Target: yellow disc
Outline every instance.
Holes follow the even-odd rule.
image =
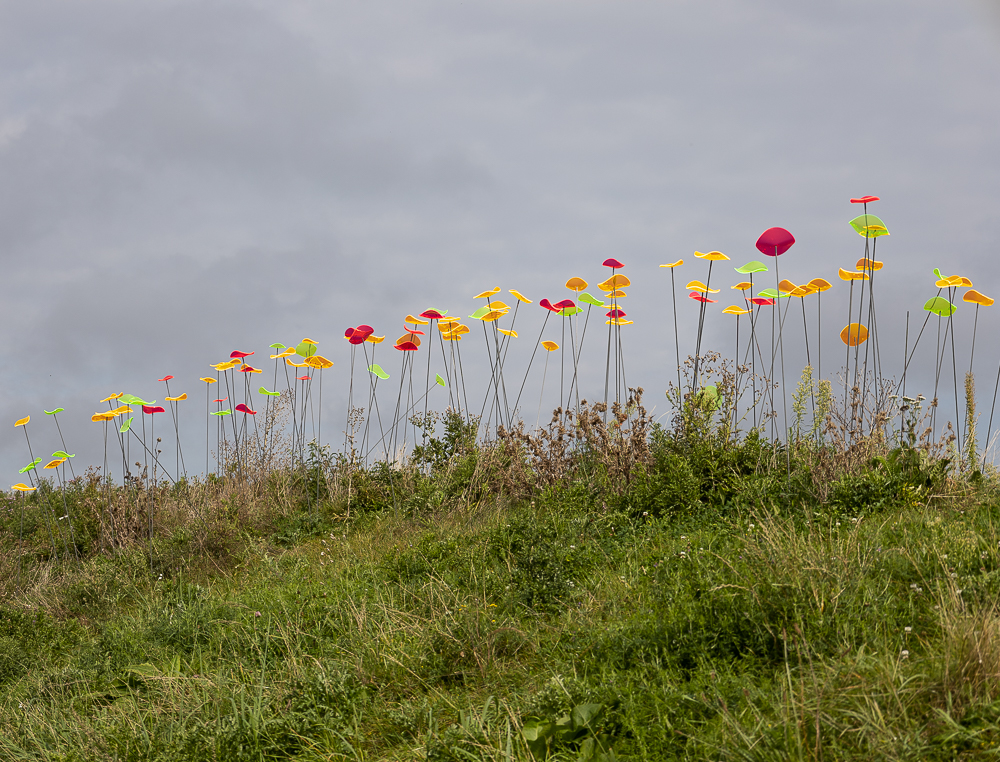
[[[859,272],[852,272],[840,268],[838,273],[840,278],[845,281],[869,280],[869,277],[867,273]]]
[[[719,289],[712,289],[708,287],[700,281],[696,280],[692,280],[686,285],[685,289],[692,291],[697,291],[703,293],[719,293]]]
[[[710,261],[724,261],[729,260],[729,257],[718,251],[713,251],[705,253],[694,251],[694,257]]]

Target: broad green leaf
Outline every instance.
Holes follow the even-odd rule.
[[[576,727],[585,727],[590,728],[594,722],[598,721],[604,710],[604,704],[582,704],[578,705],[572,709],[572,718],[573,722]]]

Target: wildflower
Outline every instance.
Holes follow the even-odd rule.
[[[254,616],[257,618],[261,617],[261,613],[260,611],[256,611]]]
[[[900,655],[902,659],[908,659],[909,657],[909,651],[907,650],[902,650]]]
[[[904,628],[904,632],[907,634],[911,633],[912,631],[912,627],[910,626],[905,626]]]

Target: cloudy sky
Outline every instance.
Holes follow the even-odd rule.
[[[863,241],[846,223],[859,211],[848,199],[870,193],[892,234],[878,245],[885,266],[878,304],[883,366],[900,373],[906,311],[919,323],[923,301],[934,295],[932,268],[969,276],[983,293],[1000,297],[1000,18],[991,2],[911,0],[811,4],[779,0],[390,2],[206,0],[0,2],[0,243],[4,268],[0,354],[8,435],[0,441],[0,466],[12,482],[28,458],[23,436],[9,425],[28,413],[37,456],[60,446],[54,426],[41,410],[64,406],[60,421],[78,465],[102,460],[102,429],[88,420],[107,394],[123,391],[162,401],[161,376],[174,374],[173,391],[192,394],[181,420],[190,461],[204,462],[203,375],[235,349],[265,354],[268,344],[313,338],[335,365],[324,378],[324,438],[336,442],[344,427],[350,359],[344,328],[364,322],[394,340],[406,314],[437,306],[464,317],[478,306],[471,296],[497,285],[539,298],[563,299],[567,277],[603,280],[602,260],[616,256],[631,279],[623,354],[630,384],[643,386],[658,415],[670,410],[662,391],[675,373],[669,273],[656,265],[685,258],[677,273],[682,354],[693,353],[697,311],[681,285],[707,273],[693,251],[722,250],[737,264],[760,257],[752,245],[763,230],[776,224],[792,230],[798,243],[781,261],[781,277],[837,281],[824,300],[824,374],[842,364],[837,335],[847,320],[847,290],[835,275],[863,254]],[[990,397],[1000,353],[994,340],[1000,313],[982,313],[976,362],[981,396]],[[725,298],[706,318],[704,347],[732,353],[733,319],[719,313],[736,278],[720,267],[713,275]],[[520,315],[508,373],[520,383],[545,314],[534,305]],[[583,395],[602,397],[605,352],[595,330],[582,355]],[[462,343],[469,397],[483,399],[487,366],[484,341]],[[911,368],[913,384],[934,382],[934,336],[930,335]],[[544,367],[535,364],[521,414],[534,423]],[[803,363],[801,326],[786,344],[788,376],[796,377]],[[967,364],[972,312],[959,311],[959,365]],[[555,356],[546,372],[546,393],[559,387]],[[398,355],[384,348],[385,365],[397,383]]]

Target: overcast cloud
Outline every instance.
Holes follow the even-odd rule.
[[[45,455],[60,444],[42,409],[65,408],[59,419],[79,465],[101,461],[102,430],[89,420],[102,397],[122,391],[162,401],[161,376],[175,375],[172,390],[193,395],[182,421],[192,462],[204,455],[201,377],[236,348],[264,355],[268,344],[312,337],[335,364],[324,381],[324,432],[343,430],[350,363],[343,329],[366,321],[394,340],[406,314],[435,306],[465,316],[477,308],[471,296],[495,285],[560,300],[571,275],[601,281],[604,258],[619,258],[631,279],[625,352],[629,384],[643,386],[658,415],[668,410],[662,390],[675,373],[669,275],[656,265],[684,257],[677,290],[683,354],[693,353],[696,309],[681,285],[706,273],[692,252],[721,249],[737,264],[760,257],[752,245],[763,229],[780,224],[799,240],[781,260],[781,275],[800,282],[852,267],[864,244],[846,223],[859,212],[849,198],[871,193],[892,234],[877,247],[886,270],[878,305],[885,367],[900,372],[906,310],[917,323],[933,289],[933,267],[968,276],[983,293],[1000,297],[996,260],[1000,227],[1000,19],[990,2],[647,2],[545,1],[411,2],[67,1],[0,3],[0,249],[5,274],[0,349],[7,435],[0,444],[0,464],[12,484],[28,453],[12,421],[31,413],[32,435]],[[839,282],[824,298],[824,373],[841,364],[837,335],[846,321],[847,290]],[[981,313],[976,363],[981,395],[990,396],[1000,354],[994,340],[1000,313]],[[518,318],[521,337],[507,367],[519,383],[545,314],[535,306]],[[471,400],[484,394],[485,351],[470,338],[461,345]],[[704,346],[732,354],[733,322],[717,310],[709,313]],[[596,338],[585,354],[585,396],[603,395],[604,351]],[[933,385],[933,344],[927,343],[912,382]],[[790,383],[805,361],[798,332],[786,346]],[[960,310],[959,353],[967,359],[972,312]],[[533,423],[541,377],[534,369],[524,416]],[[713,273],[727,305],[733,275]],[[399,359],[381,350],[394,385]]]

